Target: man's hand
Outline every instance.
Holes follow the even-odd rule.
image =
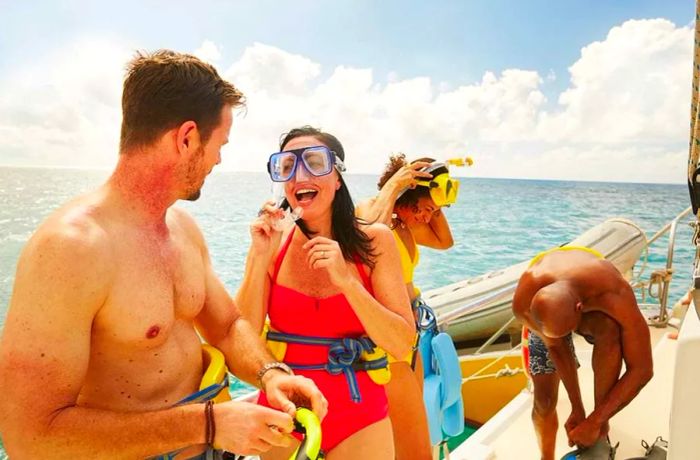
[[[293,417],[295,415],[297,405],[301,406],[308,407],[318,416],[319,420],[323,419],[327,413],[328,405],[327,401],[323,395],[312,380],[305,377],[293,375],[289,375],[279,370],[271,370],[264,375],[263,388],[270,406],[281,410]]]
[[[223,403],[214,405],[215,429],[215,436],[214,443],[216,447],[243,455],[258,455],[269,450],[273,447],[288,447],[292,439],[289,435],[294,427],[292,418],[289,414],[252,403],[233,401]]]
[[[585,412],[581,410],[573,410],[564,425],[566,432],[569,437],[569,446],[573,446],[575,444],[571,440],[570,436],[570,432],[586,419]]]
[[[576,426],[569,432],[567,431],[570,445],[575,445],[581,447],[588,447],[592,445],[600,438],[602,425],[601,423],[593,420],[589,417],[584,420]]]

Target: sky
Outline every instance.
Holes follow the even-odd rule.
[[[475,163],[469,171],[455,170],[456,175],[534,179],[676,183],[684,183],[686,173],[695,7],[691,0],[628,1],[474,0],[451,1],[379,0],[122,1],[0,2],[0,165],[109,169],[116,165],[121,114],[120,101],[124,67],[137,50],[167,48],[196,55],[208,61],[246,94],[247,111],[237,113],[219,171],[264,171],[268,155],[277,150],[279,135],[297,126],[311,124],[336,135],[345,147],[348,172],[379,174],[391,153],[442,159],[471,155]]]

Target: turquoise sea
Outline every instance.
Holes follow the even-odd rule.
[[[594,225],[612,217],[624,217],[632,220],[644,229],[649,237],[689,205],[688,191],[684,185],[579,182],[465,178],[461,181],[459,201],[446,211],[456,243],[449,251],[421,250],[421,261],[415,276],[417,285],[426,290],[528,259],[539,251],[567,242]],[[17,259],[22,248],[34,230],[49,213],[70,198],[98,186],[107,178],[109,172],[59,169],[0,168],[0,323],[2,327],[11,293]],[[264,173],[215,172],[209,177],[198,201],[180,203],[195,216],[206,237],[215,269],[229,290],[234,293],[240,283],[246,254],[250,240],[248,228],[260,205],[271,193],[270,181]],[[670,304],[674,302],[689,288],[693,249],[687,218],[678,230],[674,262],[675,274],[671,287]],[[347,174],[346,179],[356,202],[371,196],[376,192],[376,176]],[[651,248],[646,276],[654,269],[664,267],[668,237],[663,237]]]

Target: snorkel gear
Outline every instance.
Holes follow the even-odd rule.
[[[428,180],[417,180],[415,185],[429,188],[431,197],[434,203],[439,207],[448,206],[456,202],[459,186],[459,181],[450,177],[447,163],[434,163],[429,166],[421,170],[430,173],[434,176]]]
[[[304,437],[299,446],[292,455],[289,460],[316,460],[326,458],[320,449],[322,436],[320,422],[317,416],[310,410],[302,407],[297,409],[294,423],[296,431],[304,435]]]
[[[462,158],[455,158],[449,159],[445,161],[446,164],[455,166],[459,167],[472,166],[474,162],[472,157],[466,156],[468,157]]]
[[[459,187],[459,181],[451,177],[449,173],[449,166],[451,165],[460,167],[473,165],[473,160],[470,156],[463,158],[457,158],[449,159],[443,162],[434,162],[419,171],[430,173],[433,177],[430,179],[416,179],[416,186],[426,187],[429,188],[431,198],[435,204],[440,207],[449,206],[455,203],[457,198]],[[400,196],[408,190],[408,189],[401,192]]]
[[[274,207],[284,211],[284,217],[273,222],[273,229],[280,231],[287,227],[290,223],[294,223],[302,217],[303,213],[303,208],[299,207],[292,209],[285,195],[284,184],[280,182],[272,182],[272,200],[275,202]]]
[[[267,164],[268,173],[274,182],[287,182],[295,175],[300,163],[302,163],[307,172],[312,175],[318,177],[330,174],[334,166],[340,172],[344,172],[345,168],[344,163],[338,155],[327,147],[321,145],[273,153],[270,157]]]

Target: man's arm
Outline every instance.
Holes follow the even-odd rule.
[[[620,323],[623,359],[625,363],[625,372],[594,411],[590,414],[589,418],[601,425],[608,420],[632,401],[653,376],[653,364],[649,330],[645,320],[638,308],[635,296],[630,287],[625,283],[618,294],[610,294],[602,301],[612,305],[616,314],[615,319]]]
[[[61,229],[39,231],[28,243],[19,260],[14,288],[0,347],[0,429],[5,447],[12,458],[40,458],[50,453],[52,458],[142,458],[162,452],[204,442],[204,415],[202,404],[148,413],[122,413],[78,407],[76,402],[87,372],[90,358],[91,329],[93,320],[108,295],[113,274],[108,246],[100,229],[89,225],[64,225]]]
[[[182,211],[178,210],[179,217],[187,228],[187,232],[200,248],[204,264],[205,278],[205,299],[204,306],[196,319],[197,329],[207,342],[222,351],[225,355],[227,364],[232,373],[241,379],[257,386],[257,371],[266,364],[275,361],[274,357],[268,352],[260,336],[243,317],[223,284],[214,272],[207,247],[202,234],[193,219]]]
[[[266,347],[261,337],[242,316],[223,284],[214,272],[203,236],[191,217],[181,213],[190,235],[200,245],[205,269],[205,286],[206,290],[204,307],[195,320],[197,328],[206,341],[223,352],[229,369],[235,376],[256,386],[260,384],[268,394],[268,400],[272,406],[290,413],[295,411],[294,405],[290,406],[289,396],[300,397],[310,401],[313,411],[322,419],[327,411],[327,402],[311,380],[297,376],[289,376],[281,370],[273,369],[265,373],[261,382],[257,380],[258,371],[266,364],[276,361]]]
[[[541,336],[548,349],[550,357],[555,366],[557,372],[567,392],[572,408],[572,414],[576,414],[582,419],[585,415],[585,410],[582,400],[575,357],[565,337],[553,339],[542,335]]]

